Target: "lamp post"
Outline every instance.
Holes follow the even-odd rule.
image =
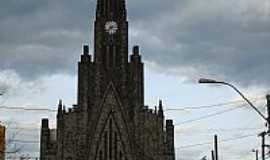
[[[239,92],[241,91],[239,90],[233,85],[227,82],[222,81],[218,81],[211,79],[207,79],[201,78],[200,80],[199,78],[199,83],[204,84],[219,84],[228,86],[235,90],[252,108],[266,121],[269,126],[269,121],[267,117],[265,117],[263,113],[262,113],[257,109],[258,108],[254,106],[251,101],[246,98],[243,94],[244,93]]]
[[[265,147],[267,147],[270,145],[265,145],[265,136],[270,130],[270,96],[268,95],[267,94],[267,99],[268,105],[267,103],[268,113],[268,117],[267,117],[257,109],[258,108],[254,106],[251,101],[248,100],[235,86],[227,82],[222,81],[218,81],[211,79],[207,79],[201,78],[200,80],[199,78],[199,83],[206,84],[219,84],[228,86],[235,90],[254,110],[265,120],[268,126],[268,129],[266,133],[265,131],[259,134],[262,138],[262,160],[265,160]]]
[[[256,160],[258,160],[258,150],[257,149],[253,149],[252,152],[255,152],[256,158]]]

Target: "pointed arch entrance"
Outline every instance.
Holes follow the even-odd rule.
[[[123,107],[118,99],[117,93],[112,83],[110,83],[105,94],[103,101],[100,106],[99,116],[98,120],[96,124],[94,137],[94,147],[91,149],[93,157],[89,159],[100,160],[132,160],[132,159],[129,135],[130,135],[129,130],[129,125],[127,122],[126,112],[125,108],[128,107]]]

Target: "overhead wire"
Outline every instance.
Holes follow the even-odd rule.
[[[255,130],[264,129],[259,127],[254,128],[256,127],[252,128],[231,128],[227,129],[219,128],[206,129],[203,131],[219,131],[226,132],[241,131]]]
[[[25,128],[21,127],[18,127],[14,128],[7,128],[7,130],[19,130],[32,131],[36,131],[41,129],[39,128]]]
[[[206,135],[210,135],[211,133],[211,136],[213,132],[218,133],[239,133],[237,132],[242,133],[244,131],[260,131],[265,129],[263,128],[233,128],[229,129],[215,128],[210,129],[212,128],[208,129],[192,129],[192,135],[190,135],[188,134],[188,136],[192,136],[200,134]],[[175,130],[175,135],[183,135],[187,134],[184,130],[184,132],[176,131]]]
[[[46,108],[35,108],[21,107],[12,107],[4,106],[0,106],[0,109],[14,110],[18,110],[31,111],[44,111],[51,112],[55,112],[58,110]]]
[[[259,128],[260,127],[256,128],[232,128],[226,129],[218,128],[202,129],[192,130],[196,132],[195,133],[197,133],[201,134],[201,133],[205,134],[215,132],[221,133],[224,132],[232,132],[236,133],[234,132],[247,131],[252,131],[263,130],[263,128]],[[29,135],[35,136],[39,134],[29,133],[25,133],[28,132],[34,132],[36,133],[40,131],[40,128],[25,128],[19,127],[21,128],[8,128],[8,130],[18,130],[20,131],[19,135],[24,135],[31,136]],[[181,132],[181,133],[176,131],[175,134],[175,135],[179,135],[184,133],[185,132]],[[192,133],[194,134],[194,132]]]
[[[258,135],[251,134],[247,134],[249,135],[245,135],[232,138],[224,139],[219,141],[219,143],[222,143],[231,141],[238,140],[250,137],[256,136]],[[185,148],[190,148],[200,146],[211,144],[213,144],[213,142],[209,142],[211,141],[207,142],[199,143],[189,145],[181,146],[176,148],[177,150]]]
[[[249,128],[215,128],[195,129],[192,131],[201,132],[199,133],[204,132],[226,132],[243,131],[247,131],[260,130],[265,128],[259,127],[251,127]],[[38,127],[33,128],[25,127],[8,127],[7,130],[16,130],[24,132],[26,131],[33,132],[38,131],[41,129]],[[177,134],[177,133],[178,132],[174,133]]]
[[[181,123],[176,123],[175,126],[181,125],[184,124],[193,122],[206,119],[212,117],[216,116],[229,112],[233,111],[240,108],[243,108],[247,105],[243,105],[241,106],[236,107],[232,108],[231,108],[217,112],[210,114],[205,115],[197,118],[184,121],[180,122]]]
[[[247,105],[243,105],[241,106],[235,107],[224,110],[210,114],[205,115],[197,118],[188,120],[178,123],[175,124],[175,126],[178,126],[184,124],[193,122],[206,119],[212,117],[216,116],[229,112],[233,111],[237,109],[245,107]],[[39,108],[37,109],[33,108],[17,107],[10,107],[0,106],[0,110],[1,108],[8,109],[20,110],[31,111],[45,111],[56,112],[56,110],[51,109]],[[232,102],[229,102],[227,103],[226,104],[232,104]],[[216,106],[217,104],[216,105],[212,105],[212,106]],[[234,104],[236,101],[233,102]],[[222,103],[224,104],[226,103]]]
[[[175,124],[176,126],[201,120],[205,119],[219,115],[235,110],[241,108],[245,107],[247,105],[242,105],[242,106],[231,108],[218,112],[199,117],[198,118],[185,121]],[[175,109],[171,108],[166,110],[167,111],[174,110],[178,110],[197,109],[204,109],[211,108],[228,105],[243,103],[243,101],[234,101],[232,102],[222,103],[206,106],[188,107],[181,108]],[[18,107],[14,107],[0,106],[0,109],[20,110],[29,111],[41,111],[56,112],[57,110],[45,108],[36,108]],[[205,145],[212,144],[212,142],[203,142],[205,143],[200,143],[183,146],[176,148],[177,149],[190,148]],[[226,142],[234,140],[243,139],[249,137],[254,136],[253,133],[252,135],[248,135],[240,136],[235,138],[231,138],[222,140],[219,141],[221,142]],[[27,140],[18,140],[16,139],[12,141],[18,143],[30,144],[34,144],[39,143],[39,141]],[[223,131],[230,131],[230,129],[228,130],[223,129]]]
[[[13,139],[15,140],[11,140],[11,142],[22,143],[24,144],[31,143],[29,144],[33,143],[31,144],[40,143],[39,141],[27,140],[23,140]]]
[[[188,110],[192,110],[207,109],[214,108],[222,106],[226,106],[238,104],[245,104],[247,103],[243,100],[236,100],[238,101],[233,101],[221,103],[219,103],[211,105],[194,106],[192,107],[167,107],[169,108],[165,109],[165,113],[167,111],[177,111]],[[265,99],[264,97],[256,97],[258,98],[253,98],[252,102],[253,101],[259,101]]]
[[[173,107],[165,109],[165,112],[168,111],[184,110],[188,110],[205,109],[218,107],[223,106],[231,105],[235,104],[244,103],[244,101],[242,100],[236,100],[238,101],[233,101],[221,103],[210,105],[199,106],[189,107]],[[51,107],[48,108],[48,107],[31,108],[32,107],[14,107],[4,106],[0,106],[0,109],[12,110],[16,110],[33,111],[44,111],[53,112],[57,112],[57,110],[55,109],[50,109]],[[252,99],[254,100],[252,101],[257,101],[262,99],[265,97],[257,97]]]
[[[238,140],[250,137],[258,136],[254,134],[249,134],[247,135],[246,135],[230,138],[220,140],[219,143],[224,143],[226,142]],[[175,148],[177,150],[183,149],[196,147],[206,145],[212,144],[214,142],[208,141],[210,142],[199,143],[193,144],[182,146]],[[17,143],[30,144],[36,144],[40,143],[40,141],[28,140],[21,140],[15,139],[11,141]],[[150,156],[147,158],[152,159]]]
[[[35,108],[21,107],[12,107],[4,106],[0,106],[0,109],[12,110],[16,110],[16,111],[20,110],[29,111],[44,111],[51,112],[55,112],[58,110],[46,108]]]
[[[231,108],[218,112],[217,112],[210,114],[199,117],[195,119],[188,120],[175,124],[176,126],[179,125],[194,122],[200,120],[206,119],[211,117],[223,114],[237,109],[245,107],[244,106],[243,104],[243,106]],[[0,109],[20,110],[29,111],[41,111],[56,112],[57,110],[45,108],[36,108],[18,107],[14,107],[0,106]],[[230,102],[224,103],[216,104],[208,106],[190,107],[188,107],[180,109],[179,110],[189,109],[193,109],[206,108],[214,107],[222,105],[235,104],[241,102],[239,101],[232,101],[234,102]]]

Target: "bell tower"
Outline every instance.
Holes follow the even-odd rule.
[[[126,14],[126,9],[125,0],[98,0],[97,5],[95,25],[95,35],[94,40],[95,38],[94,60],[96,64],[102,65],[102,68],[106,71],[114,71],[119,70],[116,72],[122,72],[126,69],[128,61],[128,24]]]
[[[94,71],[95,83],[95,93],[97,98],[101,98],[106,89],[107,85],[112,82],[114,85],[120,97],[127,100],[129,83],[128,81],[129,73],[128,50],[128,27],[127,14],[125,0],[97,0],[96,17],[94,23],[94,57],[93,63],[95,67]]]
[[[129,58],[128,55],[128,27],[127,14],[125,0],[97,0],[96,13],[96,17],[94,23],[94,54],[90,54],[88,45],[84,45],[81,59],[78,63],[78,98],[77,103],[67,110],[61,100],[59,103],[57,117],[57,130],[50,129],[48,120],[42,120],[40,151],[42,160],[48,159],[53,160],[146,160],[150,159],[165,160],[175,160],[174,143],[174,129],[173,120],[166,121],[166,127],[162,104],[160,100],[159,111],[150,109],[144,105],[144,66],[140,52],[140,46],[134,46]]]

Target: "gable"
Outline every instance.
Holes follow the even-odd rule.
[[[96,160],[107,159],[119,159],[119,158],[127,160],[131,160],[131,149],[129,124],[126,117],[127,117],[125,107],[123,107],[118,99],[117,93],[112,83],[110,83],[106,91],[102,102],[100,106],[99,114],[98,119],[95,126],[94,132],[95,132],[94,136],[92,140],[91,154],[88,158]]]

